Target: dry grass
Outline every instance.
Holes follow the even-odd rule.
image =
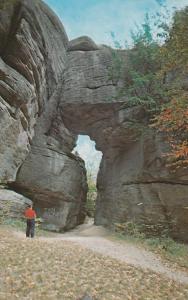
[[[0,229],[0,236],[1,240],[0,247],[0,300],[22,299],[37,300],[59,299],[64,300],[73,300],[80,299],[83,295],[88,294],[94,297],[94,299],[107,300],[124,300],[128,299],[137,300],[147,300],[188,299],[188,286],[180,285],[155,273],[148,271],[143,271],[134,267],[121,263],[116,260],[96,254],[72,243],[60,241],[50,242],[42,240],[22,239],[17,239],[11,234],[10,230]]]
[[[174,267],[188,273],[188,245],[179,243],[169,238],[160,239],[154,238],[156,239],[149,239],[145,240],[144,246],[148,249],[160,255],[160,257],[164,259],[167,262],[173,264]]]
[[[182,271],[188,273],[188,245],[180,243],[175,241],[170,238],[156,238],[158,237],[150,238],[146,238],[141,235],[136,235],[129,236],[131,235],[125,235],[117,233],[113,233],[110,237],[111,240],[120,242],[123,244],[124,242],[127,243],[135,244],[137,246],[145,249],[151,251],[159,256],[164,263],[170,267],[172,267]]]

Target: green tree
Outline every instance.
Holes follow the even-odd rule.
[[[168,93],[168,98],[169,100],[167,104],[162,106],[160,114],[156,116],[154,124],[159,131],[165,132],[169,140],[171,147],[171,152],[169,153],[170,163],[171,166],[179,167],[182,166],[187,167],[188,163],[188,90],[188,83],[187,79],[188,73],[187,69],[188,65],[188,42],[186,37],[188,36],[188,29],[187,25],[188,21],[188,6],[184,10],[178,11],[174,14],[173,23],[169,31],[168,39],[161,49],[162,64],[161,73],[166,76],[166,85]]]
[[[148,113],[150,122],[155,115],[154,127],[155,125],[158,131],[163,131],[168,136],[171,147],[171,151],[169,155],[172,160],[174,165],[181,162],[188,164],[188,127],[187,123],[188,109],[188,73],[187,69],[188,65],[188,7],[179,11],[175,11],[171,22],[169,19],[169,12],[165,6],[163,1],[158,1],[164,10],[164,13],[156,13],[155,18],[151,19],[147,13],[144,22],[141,26],[137,26],[135,31],[131,32],[132,40],[132,46],[125,50],[125,56],[121,55],[121,62],[122,62],[120,75],[118,80],[122,82],[116,97],[118,100],[125,96],[125,102],[127,106],[142,105]],[[117,41],[114,46],[118,47]],[[120,51],[115,54],[119,55]]]
[[[88,191],[87,195],[86,210],[88,216],[90,217],[94,217],[95,209],[96,199],[97,195],[96,180],[94,173],[94,168],[92,164],[91,163],[88,167],[87,165],[87,175]]]
[[[127,100],[127,104],[130,108],[130,106],[140,105],[144,106],[147,111],[152,113],[158,111],[160,102],[167,97],[165,95],[165,90],[162,77],[157,78],[157,74],[161,68],[161,64],[162,62],[160,54],[160,46],[157,42],[153,35],[152,28],[152,23],[148,14],[146,14],[144,22],[141,26],[137,26],[135,31],[131,31],[132,43],[132,47],[127,49],[124,55],[116,51],[116,56],[121,56],[121,71],[119,68],[119,78],[123,83],[119,89],[117,96],[117,100],[126,95]],[[114,60],[114,64],[116,67],[116,74],[118,74],[117,70],[118,66],[117,61],[119,59]],[[115,47],[117,48],[118,44],[115,40],[115,36],[114,34],[113,39]]]

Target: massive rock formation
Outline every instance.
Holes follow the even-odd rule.
[[[9,1],[5,3],[4,9],[0,11],[0,78],[0,97],[1,128],[0,137],[2,141],[0,151],[0,179],[13,180],[15,179],[17,169],[25,158],[30,148],[31,141],[34,134],[34,127],[38,118],[42,113],[54,91],[63,72],[65,64],[65,56],[68,39],[61,24],[50,10],[43,4],[37,1]]]
[[[117,100],[117,94],[122,83],[116,75],[112,76],[114,64],[112,50],[105,46],[97,46],[89,37],[82,37],[69,42],[65,32],[61,24],[44,3],[26,0],[16,1],[14,6],[9,5],[1,12],[0,43],[1,58],[0,67],[0,115],[1,129],[0,136],[2,142],[0,146],[0,181],[8,181],[10,186],[21,193],[30,197],[34,202],[39,214],[45,219],[45,227],[54,230],[60,230],[72,228],[84,220],[84,205],[87,190],[85,169],[83,161],[71,153],[75,145],[77,134],[88,134],[91,139],[95,140],[97,149],[103,152],[103,156],[97,181],[98,194],[95,220],[95,224],[110,226],[114,223],[123,223],[131,220],[142,225],[142,230],[161,234],[168,231],[173,237],[188,241],[187,233],[188,227],[188,200],[185,196],[188,191],[188,176],[185,170],[174,172],[167,168],[163,154],[168,151],[168,145],[164,136],[160,136],[148,127],[148,115],[141,106],[129,108],[125,99]],[[121,52],[122,56],[127,52]]]
[[[46,227],[56,230],[62,230],[66,228],[71,228],[82,222],[84,218],[84,212],[83,208],[86,197],[87,188],[85,170],[83,161],[70,153],[74,147],[76,137],[65,128],[62,121],[57,118],[57,108],[61,99],[63,74],[66,66],[67,56],[68,39],[62,24],[48,7],[40,1],[6,1],[3,8],[0,12],[0,89],[0,123],[1,127],[0,136],[1,141],[0,150],[0,182],[6,182],[22,194],[28,195],[34,202],[38,214],[44,218]]]
[[[141,106],[129,108],[125,98],[120,101],[115,99],[122,82],[113,80],[110,75],[110,71],[113,64],[111,50],[105,46],[96,51],[85,52],[77,51],[69,53],[68,67],[65,73],[64,94],[59,108],[66,127],[76,134],[87,134],[96,142],[96,146],[103,154],[97,181],[98,194],[95,220],[95,224],[110,226],[115,223],[122,223],[131,221],[139,224],[140,229],[147,233],[158,234],[169,234],[175,238],[188,241],[186,232],[188,228],[188,200],[186,196],[188,189],[188,181],[187,170],[173,171],[166,166],[164,154],[170,150],[164,136],[156,134],[148,125],[148,115]]]

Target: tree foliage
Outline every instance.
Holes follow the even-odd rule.
[[[176,12],[173,19],[173,24],[169,31],[169,37],[164,45],[162,46],[160,51],[163,62],[161,70],[161,74],[166,75],[166,82],[169,100],[166,106],[163,105],[160,114],[156,118],[155,124],[159,131],[165,132],[168,137],[171,147],[171,151],[168,156],[172,159],[172,164],[178,167],[188,165],[188,83],[187,79],[188,73],[187,69],[188,65],[188,42],[187,38],[188,34],[188,7],[183,10]]]
[[[170,159],[170,165],[175,167],[186,166],[188,165],[188,95],[186,92],[182,98],[178,98],[178,100],[173,100],[163,109],[159,115],[155,117],[155,121],[154,125],[160,132],[165,132],[168,138],[169,142],[171,146],[171,151],[168,155]]]
[[[96,181],[94,174],[94,166],[91,164],[90,163],[87,167],[87,178],[88,190],[87,197],[86,208],[86,212],[89,217],[94,217],[96,201],[97,194]]]
[[[144,22],[141,26],[137,26],[136,31],[131,33],[132,39],[132,47],[127,50],[124,61],[123,76],[122,75],[123,84],[118,93],[118,97],[127,96],[127,102],[128,106],[142,105],[148,113],[153,123],[152,126],[156,128],[158,131],[165,132],[171,146],[171,151],[169,154],[170,160],[174,166],[188,165],[188,73],[187,69],[188,65],[188,6],[183,10],[175,11],[172,22],[169,22],[169,12],[165,7],[163,1],[160,1],[159,5],[163,6],[165,13],[156,13],[155,17],[152,21],[150,17],[147,13]],[[119,46],[116,42],[115,46]]]
[[[120,56],[121,52],[113,51],[112,55],[113,59],[113,67],[115,78],[117,79],[121,77],[122,84],[118,91],[117,100],[123,96],[126,96],[128,106],[142,105],[148,112],[152,113],[158,111],[161,103],[166,97],[166,92],[162,76],[157,76],[157,75],[161,69],[162,60],[160,46],[153,34],[153,25],[150,16],[146,14],[144,23],[140,26],[136,26],[136,30],[131,32],[132,42],[131,48],[127,47],[126,51]],[[115,34],[113,37],[114,46],[119,49],[123,49],[115,39]],[[161,22],[155,20],[155,26],[161,26]]]
[[[162,46],[161,52],[163,59],[163,60],[165,67],[165,71],[169,71],[173,70],[177,68],[181,68],[181,72],[185,70],[188,64],[188,38],[187,40],[188,29],[187,25],[188,21],[188,8],[187,6],[184,10],[178,11],[175,14],[173,19],[173,23],[170,29],[169,30],[169,36],[165,44],[163,48]]]

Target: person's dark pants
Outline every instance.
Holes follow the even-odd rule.
[[[30,237],[30,235],[32,239],[34,237],[35,229],[35,219],[27,219],[27,224],[26,233],[26,237]]]

